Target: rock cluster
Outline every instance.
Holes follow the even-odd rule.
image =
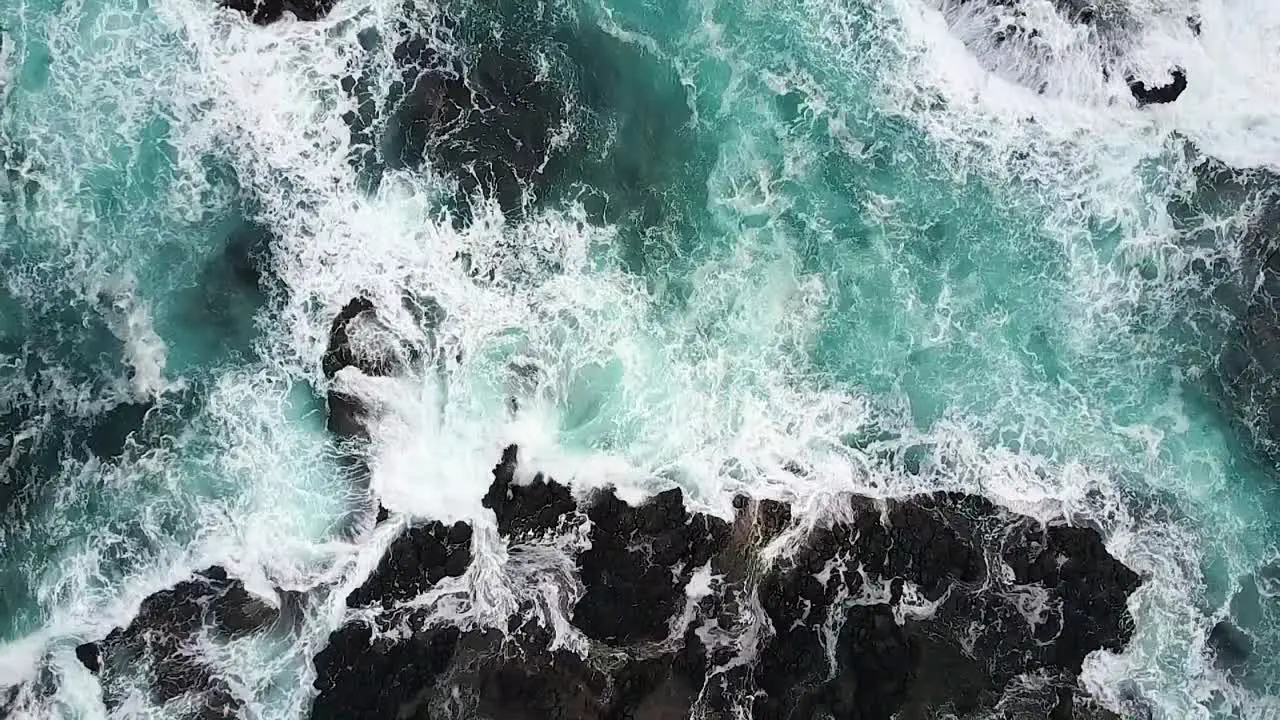
[[[1093,650],[1122,650],[1132,631],[1125,604],[1140,578],[1106,552],[1096,531],[1068,526],[1044,526],[973,496],[942,493],[887,501],[848,496],[844,520],[803,530],[785,503],[740,497],[733,522],[688,510],[679,489],[663,492],[634,507],[607,489],[579,499],[566,487],[541,475],[525,485],[514,481],[515,448],[507,450],[484,500],[511,548],[570,532],[585,531],[591,543],[573,558],[579,588],[568,618],[590,648],[584,656],[553,644],[552,632],[529,617],[514,614],[504,631],[455,627],[408,600],[459,573],[470,532],[433,523],[411,529],[394,544],[376,573],[346,600],[351,607],[383,607],[373,626],[357,620],[336,631],[318,657],[314,718],[443,717],[526,718],[674,718],[678,717],[845,718],[923,717],[942,708],[963,715],[1009,701],[1009,694],[1053,718],[1090,717],[1086,703],[1073,697],[1082,661]],[[765,549],[781,539],[788,550],[774,557]]]

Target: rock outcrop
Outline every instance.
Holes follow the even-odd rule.
[[[1155,104],[1167,104],[1175,101],[1187,88],[1187,81],[1184,69],[1175,67],[1170,71],[1171,82],[1160,85],[1149,85],[1132,77],[1127,78],[1126,81],[1131,93],[1140,107]]]
[[[221,642],[270,628],[280,617],[280,607],[249,592],[241,581],[229,577],[224,569],[215,565],[170,588],[146,597],[133,621],[125,628],[117,628],[100,641],[83,643],[74,652],[83,665],[101,678],[107,710],[119,707],[128,691],[127,683],[141,668],[149,683],[151,701],[160,706],[187,696],[194,701],[185,705],[193,718],[217,718],[237,716],[243,705],[221,675],[203,659],[197,645],[202,641]]]
[[[429,524],[410,529],[394,543],[374,575],[346,600],[354,608],[382,608],[371,624],[354,620],[331,635],[329,644],[316,658],[318,692],[312,718],[451,717],[508,718],[818,718],[922,718],[942,708],[962,716],[1003,703],[1054,719],[1091,716],[1075,696],[1076,679],[1089,652],[1122,649],[1132,633],[1126,602],[1140,578],[1107,553],[1097,532],[1085,528],[1040,524],[974,496],[941,493],[886,501],[844,496],[839,521],[802,526],[785,502],[739,497],[733,522],[687,509],[681,492],[674,488],[633,507],[609,489],[581,495],[547,477],[515,481],[516,448],[507,449],[484,499],[513,555],[532,547],[580,547],[572,559],[576,587],[564,587],[565,615],[588,651],[575,653],[530,613],[513,613],[504,631],[457,627],[414,597],[436,589],[444,578],[465,573],[471,536],[464,525]],[[555,544],[568,533],[586,533],[588,544]]]
[[[222,0],[221,6],[244,13],[254,24],[265,25],[281,19],[287,11],[301,21],[313,21],[326,16],[336,4],[336,0]]]

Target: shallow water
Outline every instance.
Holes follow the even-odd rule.
[[[1243,321],[1226,297],[1252,283],[1250,254],[1266,239],[1270,176],[1262,172],[1227,185],[1203,170],[1209,157],[1238,168],[1280,165],[1280,111],[1270,41],[1280,34],[1280,11],[1259,0],[1104,4],[1092,26],[1068,23],[1048,0],[1024,3],[1038,37],[993,42],[988,19],[1002,9],[919,0],[447,3],[341,0],[327,20],[257,27],[205,0],[9,2],[0,11],[3,45],[0,336],[0,684],[45,676],[30,711],[46,717],[100,717],[105,711],[73,647],[127,621],[145,595],[210,562],[284,589],[321,589],[294,639],[253,638],[216,650],[258,718],[303,717],[311,693],[309,659],[342,616],[341,597],[369,571],[390,536],[361,529],[362,500],[345,479],[325,427],[321,358],[332,318],[357,293],[394,308],[406,294],[440,313],[392,317],[395,332],[430,339],[435,369],[417,380],[369,379],[354,390],[384,410],[372,435],[372,486],[389,508],[428,518],[484,518],[479,502],[503,446],[520,443],[524,465],[579,484],[615,483],[638,495],[676,483],[697,503],[725,513],[735,490],[815,500],[838,489],[890,496],[943,487],[979,492],[1024,513],[1068,516],[1101,527],[1114,554],[1149,578],[1132,602],[1137,635],[1126,653],[1092,657],[1084,681],[1114,708],[1137,700],[1159,718],[1280,717],[1280,586],[1280,488],[1262,406],[1225,398],[1219,355]],[[540,173],[496,183],[462,181],[421,160],[395,115],[400,41],[413,38],[473,66],[499,56],[540,82],[539,113],[496,122],[504,133],[531,126],[546,142],[518,146]],[[1206,633],[1226,616],[1255,636],[1253,659],[1230,677],[1212,665]],[[1175,63],[1187,69],[1189,89],[1175,104],[1137,109],[1123,75],[1157,78]],[[468,612],[481,622],[511,602],[499,556],[483,558]],[[492,145],[459,145],[456,152],[513,158],[516,148],[491,131]],[[258,253],[271,272],[256,278],[244,257]],[[128,716],[166,716],[139,700]]]

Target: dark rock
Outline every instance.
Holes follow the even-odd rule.
[[[1125,605],[1140,579],[1107,553],[1097,532],[1083,528],[1041,525],[973,496],[943,493],[884,501],[849,496],[848,521],[815,528],[795,540],[780,560],[766,563],[759,552],[794,526],[786,502],[736,498],[734,523],[688,511],[678,488],[658,494],[634,507],[609,490],[599,491],[579,505],[567,488],[544,476],[525,486],[513,483],[519,452],[511,446],[497,467],[485,503],[512,546],[587,528],[590,544],[574,558],[583,592],[570,614],[573,625],[592,641],[584,656],[553,645],[553,638],[526,606],[510,617],[506,631],[453,629],[425,608],[400,604],[438,582],[450,567],[461,573],[472,532],[466,524],[423,526],[397,540],[370,580],[348,599],[348,605],[383,609],[374,624],[397,632],[375,637],[371,627],[355,623],[338,630],[316,660],[318,696],[312,717],[674,718],[705,717],[906,719],[930,717],[940,710],[963,715],[997,708],[1024,708],[1026,717],[1097,717],[1075,693],[1082,661],[1090,651],[1122,648],[1132,633]],[[1042,689],[1024,688],[1013,681],[1029,672],[1050,679]],[[707,569],[711,583],[689,594],[693,575]]]
[[[422,361],[423,349],[395,336],[379,317],[372,301],[363,297],[357,297],[348,302],[331,324],[327,346],[321,362],[321,369],[326,378],[333,380],[340,370],[351,367],[370,377],[402,376]],[[359,400],[348,393],[333,388],[327,395],[328,413],[327,428],[339,439],[367,439],[367,409]],[[406,299],[406,309],[413,310]]]
[[[350,395],[342,392],[330,391],[327,395],[327,416],[326,427],[331,434],[340,439],[354,439],[367,440],[369,436],[366,424],[366,412],[362,403]],[[363,463],[352,463],[351,475],[363,475],[368,472]]]
[[[1132,633],[1124,603],[1139,583],[1137,576],[1105,553],[1096,532],[1077,528],[1041,528],[1028,519],[1019,519],[976,497],[942,493],[889,502],[885,517],[874,505],[853,498],[858,514],[851,526],[818,529],[790,562],[762,579],[759,597],[776,633],[761,653],[754,680],[765,696],[756,702],[755,718],[785,717],[790,707],[806,708],[801,717],[824,712],[839,717],[888,718],[901,711],[904,717],[945,705],[961,715],[991,704],[1020,673],[1045,671],[1072,685],[1086,653],[1099,649],[1120,649]],[[941,603],[929,617],[894,619],[909,582],[924,598]],[[844,612],[833,678],[821,629],[836,612]],[[1002,556],[1016,577],[1010,585],[985,567],[984,549],[997,542],[1003,545]],[[1024,592],[1031,599],[1043,590],[1046,619],[1032,623],[1011,599]],[[876,587],[886,601],[840,610],[841,595],[856,596]]]
[[[507,217],[520,217],[537,204],[580,200],[592,221],[624,226],[634,233],[691,221],[694,211],[705,206],[707,178],[717,159],[716,145],[699,139],[687,89],[676,63],[638,43],[627,41],[593,23],[575,21],[556,11],[529,11],[519,3],[496,3],[468,11],[467,22],[453,22],[434,5],[419,6],[396,37],[405,38],[387,52],[401,73],[383,95],[358,73],[345,82],[355,107],[344,116],[351,129],[358,170],[377,184],[386,169],[431,167],[457,182],[457,191],[448,210],[458,223],[468,223],[476,194],[493,199]],[[370,53],[369,67],[378,66]]]
[[[461,577],[471,560],[471,535],[469,526],[464,532],[456,526],[446,526],[438,521],[409,528],[391,544],[375,570],[365,583],[348,595],[346,602],[349,607],[379,605],[388,609],[419,596],[445,577]]]
[[[286,11],[303,21],[311,21],[319,19],[327,15],[336,3],[336,0],[221,0],[221,6],[244,13],[256,24],[265,25],[281,19]]]
[[[384,635],[374,639],[373,628],[361,622],[350,622],[329,635],[328,645],[314,658],[317,675],[313,685],[319,692],[312,706],[312,719],[373,720],[390,717],[416,709],[451,660],[461,634],[457,628],[431,626],[422,611],[400,608],[400,604],[417,597],[447,576],[461,577],[470,561],[472,530],[462,522],[449,526],[436,522],[410,528],[393,542],[371,576],[345,599],[349,607],[381,607],[385,613],[377,619],[381,628],[404,627],[412,629],[408,637],[398,641]],[[424,708],[417,717],[431,717]]]
[[[693,694],[661,660],[633,658],[621,653],[608,656],[607,665],[562,649],[549,650],[550,636],[540,629],[514,626],[504,633],[491,630],[463,632],[451,627],[425,629],[398,643],[373,637],[368,626],[352,624],[332,636],[330,644],[316,659],[320,696],[313,707],[312,719],[375,720],[391,717],[475,717],[514,720],[621,718],[686,718]]]
[[[322,360],[322,370],[326,378],[332,379],[340,369],[349,366],[355,366],[367,375],[373,376],[381,374],[380,368],[359,355],[351,344],[351,325],[362,317],[372,318],[375,311],[372,301],[364,297],[357,297],[348,302],[331,324],[328,344]]]
[[[327,646],[314,658],[317,675],[314,684],[319,693],[312,706],[311,715],[312,720],[382,720],[399,717],[431,718],[429,711],[419,708],[424,696],[433,688],[437,677],[447,666],[453,655],[461,632],[453,627],[426,628],[399,640],[383,636],[374,638],[371,627],[358,623],[352,623],[331,634]]]
[[[221,567],[214,566],[175,586],[146,597],[129,627],[114,629],[104,640],[78,645],[75,656],[90,670],[102,678],[105,705],[110,710],[120,705],[127,691],[127,679],[142,669],[149,674],[152,701],[161,705],[190,693],[198,696],[202,709],[199,717],[224,717],[239,713],[243,702],[234,695],[228,682],[198,656],[188,652],[188,646],[200,632],[208,632],[214,641],[226,641],[268,628],[278,619],[277,607],[249,593],[239,580],[231,579]]]
[[[482,501],[483,506],[493,511],[496,517],[500,534],[507,536],[517,535],[524,537],[544,534],[561,528],[564,521],[576,512],[577,505],[568,488],[539,474],[527,485],[515,484],[514,475],[517,459],[517,448],[510,445],[504,452],[502,461],[493,470],[494,479]]]
[[[1052,656],[1044,660],[1078,675],[1085,656],[1099,648],[1119,652],[1127,642],[1131,633],[1131,621],[1126,606],[1127,598],[1141,585],[1139,576],[1108,554],[1095,531],[1073,527],[1052,527],[1043,531],[1033,524],[1024,523],[1021,537],[1005,549],[1004,559],[1013,569],[1017,585],[1042,587],[1056,595],[1060,604]]]
[[[578,570],[586,591],[573,610],[573,624],[593,639],[619,644],[662,640],[670,634],[669,621],[683,608],[686,585],[694,572],[709,562],[723,547],[728,537],[728,524],[718,518],[701,514],[690,515],[684,508],[682,492],[678,488],[660,493],[636,508],[618,499],[611,489],[597,494],[587,512],[591,524],[591,547],[578,556]]]
[[[467,58],[440,58],[429,41],[413,37],[395,48],[394,57],[403,69],[401,85],[393,89],[393,110],[383,150],[391,167],[419,167],[428,161],[458,179],[463,202],[479,191],[492,195],[506,214],[520,211],[525,206],[526,192],[545,184],[553,136],[564,120],[565,100],[551,83],[536,76],[534,59],[515,47],[486,45]]]
[[[1172,80],[1169,84],[1148,86],[1145,82],[1139,81],[1131,76],[1126,79],[1130,91],[1140,107],[1153,104],[1164,104],[1174,102],[1187,88],[1187,81],[1184,69],[1175,67],[1171,71]]]
[[[75,653],[77,658],[87,669],[96,674],[101,670],[101,650],[97,643],[93,642],[88,642],[77,646]]]
[[[1181,310],[1181,336],[1193,339],[1195,345],[1186,350],[1182,365],[1209,368],[1201,380],[1202,390],[1253,448],[1274,462],[1280,459],[1280,367],[1276,353],[1280,343],[1280,210],[1275,193],[1280,176],[1265,168],[1237,169],[1202,153],[1186,140],[1178,137],[1194,175],[1194,188],[1174,198],[1167,207],[1183,245],[1216,260],[1194,263],[1190,269],[1196,279]],[[1205,217],[1244,223],[1233,237],[1226,238],[1230,251],[1226,252],[1221,231],[1206,230]]]
[[[87,445],[92,453],[103,460],[117,460],[124,451],[126,444],[135,431],[143,426],[144,418],[155,404],[148,402],[143,403],[127,402],[115,406],[94,418],[94,423],[89,435]]]

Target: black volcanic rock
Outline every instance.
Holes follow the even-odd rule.
[[[222,567],[214,566],[175,586],[146,597],[129,627],[114,629],[104,640],[82,644],[76,648],[76,656],[88,669],[101,677],[104,690],[104,701],[108,709],[116,708],[124,699],[126,679],[143,667],[149,678],[152,702],[163,704],[190,693],[197,696],[202,709],[196,717],[226,717],[238,714],[242,706],[225,680],[197,654],[190,651],[199,634],[206,633],[215,641],[226,641],[269,628],[280,616],[277,607],[248,592],[241,581],[230,578]]]
[[[1135,573],[1107,553],[1095,531],[1076,527],[1041,527],[1024,521],[1019,528],[1020,532],[1005,549],[1004,560],[1014,571],[1014,587],[1041,587],[1057,600],[1058,611],[1050,615],[1036,635],[1041,641],[1050,643],[1051,653],[1044,661],[1076,673],[1080,671],[1084,658],[1091,652],[1099,648],[1119,652],[1128,641],[1131,621],[1126,607],[1127,597],[1140,586],[1140,579]]]
[[[377,322],[375,309],[372,301],[362,296],[353,299],[344,306],[331,324],[328,343],[321,363],[323,374],[331,380],[339,370],[349,366],[357,368],[366,375],[377,376],[389,374],[390,369],[382,358],[365,354],[353,341],[361,324],[373,324]]]
[[[496,517],[499,533],[504,536],[528,536],[544,534],[562,528],[563,521],[577,511],[577,504],[567,487],[538,474],[530,483],[523,485],[515,482],[514,473],[517,462],[517,446],[510,446],[504,450],[502,460],[493,470],[494,479],[482,501],[483,506],[493,511]]]
[[[445,577],[459,577],[464,574],[471,560],[472,527],[460,521],[449,527],[438,521],[409,528],[393,542],[368,580],[347,597],[346,602],[350,608],[378,604],[389,610],[396,604],[415,598]]]
[[[979,497],[942,493],[888,502],[885,510],[854,497],[855,521],[814,531],[795,557],[763,578],[758,595],[776,633],[762,651],[754,680],[765,696],[755,702],[755,718],[786,717],[790,707],[810,708],[799,717],[825,712],[840,717],[888,718],[901,711],[907,717],[946,705],[961,714],[990,706],[1019,674],[1043,672],[1072,684],[1086,654],[1098,649],[1121,649],[1132,633],[1125,602],[1138,585],[1138,577],[1105,553],[1097,533],[1079,528],[1045,528],[1001,510]],[[994,549],[1013,570],[1012,582],[984,561]],[[822,628],[837,618],[842,632],[834,649],[825,645]],[[1025,611],[1042,604],[1045,616],[1033,622]],[[825,657],[831,650],[836,658],[833,678]],[[865,599],[844,610],[842,604],[860,596]]]
[[[384,636],[374,637],[372,628],[363,623],[350,623],[330,635],[328,644],[314,659],[317,676],[314,684],[319,693],[312,706],[311,715],[312,720],[377,720],[399,717],[405,709],[415,712],[409,717],[430,718],[430,713],[415,707],[433,687],[437,676],[445,669],[453,656],[461,633],[454,627],[424,628],[401,640]]]
[[[1171,72],[1172,79],[1170,83],[1162,85],[1148,85],[1129,76],[1126,81],[1131,93],[1140,107],[1153,104],[1166,104],[1174,101],[1187,89],[1187,82],[1185,71],[1181,68],[1173,68]]]
[[[591,522],[590,547],[578,556],[579,575],[587,590],[574,609],[572,623],[590,638],[617,644],[664,640],[670,632],[669,620],[681,610],[685,601],[685,589],[693,573],[706,564],[723,548],[728,535],[728,524],[722,519],[702,514],[690,514],[685,510],[682,492],[677,488],[660,493],[636,508],[618,499],[611,490],[597,494],[587,512]]]
[[[221,0],[221,6],[244,13],[254,24],[264,25],[269,24],[282,18],[285,12],[291,13],[300,20],[311,21],[319,19],[327,15],[336,3],[336,0]]]
[[[409,528],[394,540],[370,577],[346,598],[347,607],[381,607],[385,613],[378,618],[377,629],[404,628],[409,632],[403,640],[374,633],[375,628],[364,622],[352,621],[330,634],[327,646],[314,658],[317,676],[313,685],[319,692],[312,706],[312,719],[350,720],[395,717],[403,708],[415,706],[452,659],[461,632],[457,628],[432,626],[424,612],[399,605],[417,597],[444,578],[463,575],[471,559],[472,529],[463,522],[449,526],[433,522]]]
[[[402,604],[451,573],[447,563],[471,540],[469,526],[432,524],[413,529],[397,540],[369,581],[347,599],[349,605],[382,611],[338,630],[318,657],[314,718],[465,717],[513,719],[742,717],[773,718],[927,718],[940,709],[962,714],[1001,707],[1041,718],[1099,717],[1074,692],[1083,658],[1096,649],[1122,649],[1132,634],[1126,603],[1140,579],[1107,553],[1093,529],[1041,524],[974,496],[944,493],[881,501],[854,496],[838,497],[840,523],[798,524],[786,502],[736,497],[733,523],[688,510],[679,489],[665,491],[634,507],[606,489],[577,502],[568,488],[540,475],[527,485],[513,481],[519,452],[512,446],[504,454],[484,501],[513,552],[530,541],[545,549],[580,546],[553,542],[558,534],[586,532],[590,542],[573,557],[580,585],[576,603],[562,610],[586,643],[580,655],[523,608],[508,618],[506,629],[456,628],[426,607]],[[1013,681],[1029,673],[1047,678],[1043,689],[1025,688]],[[764,547],[782,555],[766,560]]]

